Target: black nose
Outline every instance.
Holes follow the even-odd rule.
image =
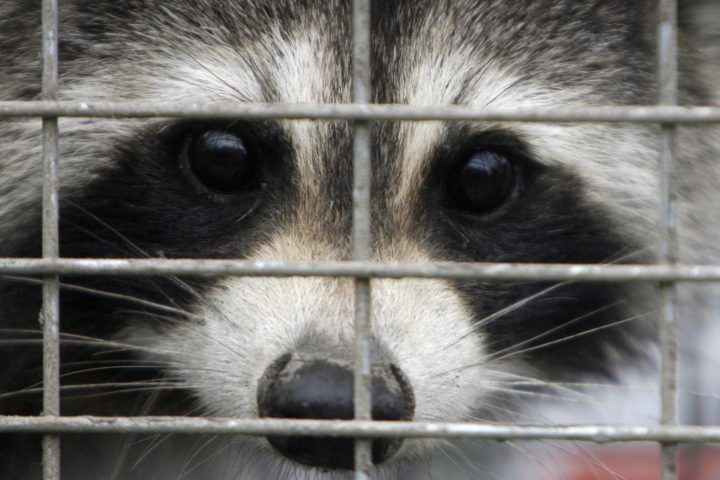
[[[303,359],[287,354],[278,358],[266,371],[258,385],[258,402],[260,417],[305,419],[352,419],[354,415],[353,398],[353,374],[349,369],[335,362],[318,359]],[[288,458],[306,465],[334,469],[352,469],[354,464],[354,441],[349,438],[269,436],[268,440],[274,448]],[[378,420],[408,420],[412,418],[414,407],[414,397],[408,382],[398,368],[391,364],[373,367],[372,386],[372,418]],[[375,464],[382,463],[391,457],[400,447],[402,439],[378,438],[372,440],[372,457]]]

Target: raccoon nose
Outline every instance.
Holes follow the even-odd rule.
[[[259,382],[257,397],[260,417],[307,419],[352,419],[354,414],[353,399],[353,375],[350,369],[338,363],[317,358],[305,359],[287,354],[278,358],[265,372]],[[288,458],[305,465],[333,469],[352,469],[354,464],[354,441],[349,438],[269,436],[268,440],[275,449]],[[372,417],[376,420],[408,420],[412,418],[414,407],[414,397],[407,379],[395,365],[373,365],[372,388]],[[402,440],[393,438],[378,438],[372,440],[372,457],[375,465],[386,461],[400,448]]]

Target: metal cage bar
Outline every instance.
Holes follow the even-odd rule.
[[[661,282],[659,286],[661,306],[660,312],[660,391],[661,425],[674,425],[678,423],[678,329],[676,315],[676,290],[674,282]],[[660,260],[668,266],[677,263],[677,238],[675,212],[676,199],[675,194],[674,169],[676,154],[676,140],[677,126],[673,124],[662,124],[661,131],[660,166],[660,203],[661,207]],[[658,53],[659,105],[676,105],[678,101],[677,30],[677,0],[659,0]],[[663,480],[675,480],[679,479],[677,466],[678,444],[662,442],[661,447],[662,456],[661,473]]]
[[[591,264],[473,263],[436,262],[426,263],[387,263],[364,261],[275,261],[195,259],[122,259],[64,258],[53,260],[26,258],[2,258],[0,262],[0,275],[11,276],[25,276],[59,274],[68,275],[177,275],[218,276],[223,275],[244,276],[353,277],[402,278],[441,278],[459,280],[526,281],[564,281],[627,282],[720,282],[720,266],[697,265]]]
[[[356,120],[353,125],[353,259],[363,261],[371,260],[371,200],[372,176],[369,123],[365,120]],[[354,359],[354,416],[356,420],[372,420],[371,375],[371,348],[370,341],[371,319],[371,298],[370,279],[366,277],[355,277],[355,336]],[[352,0],[352,100],[354,104],[365,105],[370,102],[371,72],[370,57],[370,7],[369,0]],[[355,480],[369,480],[372,467],[372,439],[356,439],[354,460]]]
[[[546,439],[603,443],[627,442],[720,443],[720,426],[672,425],[644,426],[616,425],[581,425],[563,426],[541,425],[514,425],[446,422],[329,420],[210,418],[196,417],[102,417],[86,416],[56,417],[0,416],[0,432],[103,433],[179,433],[233,435],[287,435],[355,437],[454,438],[496,440],[539,440]]]
[[[60,414],[59,355],[59,303],[60,287],[58,274],[49,274],[44,277],[42,293],[42,308],[40,318],[43,328],[43,416],[56,416]],[[58,163],[59,144],[58,120],[56,116],[49,116],[42,119],[43,150],[42,249],[43,259],[53,260],[59,258]],[[47,101],[56,100],[58,87],[58,0],[42,0],[42,99]],[[60,480],[60,435],[47,433],[42,437],[42,466],[43,480]]]
[[[501,107],[483,108],[461,105],[419,106],[396,104],[235,104],[207,102],[153,102],[131,101],[124,102],[42,101],[0,101],[0,118],[51,116],[90,118],[104,117],[123,118],[159,118],[226,119],[316,119],[321,120],[462,121],[569,123],[623,123],[646,124],[672,123],[693,124],[720,123],[720,107],[663,105],[641,106],[524,107]]]

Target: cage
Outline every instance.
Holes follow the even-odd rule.
[[[695,479],[717,477],[717,452],[699,449],[694,454],[706,460],[705,477],[688,474],[689,454],[677,465],[679,444],[720,443],[720,427],[678,424],[678,336],[673,294],[675,282],[720,282],[720,266],[678,264],[676,260],[673,164],[676,152],[676,126],[720,123],[720,109],[709,107],[682,107],[678,104],[677,52],[677,6],[675,0],[660,0],[659,34],[660,105],[629,107],[481,109],[461,106],[370,105],[370,0],[353,0],[353,105],[270,105],[258,104],[212,105],[129,102],[58,102],[58,0],[43,0],[43,101],[0,101],[0,117],[41,117],[43,121],[44,194],[43,203],[43,259],[0,259],[0,275],[43,276],[44,402],[42,417],[0,416],[0,432],[39,432],[43,434],[43,480],[60,480],[60,443],[63,434],[88,432],[159,433],[200,433],[254,435],[325,435],[355,438],[355,479],[366,479],[372,476],[371,437],[427,438],[431,437],[500,440],[570,440],[601,443],[652,442],[660,447],[660,453],[641,449],[605,453],[601,463],[611,463],[610,457],[632,464],[647,456],[658,472],[627,470],[626,478]],[[65,417],[60,413],[59,354],[59,275],[174,275],[199,273],[204,275],[297,276],[341,276],[354,279],[356,296],[354,394],[355,420],[347,421],[195,418],[138,418]],[[100,117],[143,118],[151,117],[346,120],[354,123],[353,262],[257,262],[237,260],[99,259],[71,259],[59,257],[58,222],[58,117],[96,118]],[[509,281],[554,281],[649,282],[659,284],[661,295],[661,425],[533,425],[426,422],[384,422],[371,420],[369,347],[371,279],[404,277]],[[416,121],[447,120],[562,123],[576,122],[640,123],[662,126],[660,168],[662,173],[661,200],[663,231],[662,263],[655,265],[479,264],[383,264],[370,261],[370,205],[371,173],[369,127],[370,120]],[[600,473],[566,473],[569,479],[599,478]]]

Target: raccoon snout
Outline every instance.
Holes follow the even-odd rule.
[[[268,367],[259,381],[257,398],[260,417],[307,419],[352,419],[354,415],[353,398],[353,373],[348,365],[324,359],[285,354],[281,356]],[[352,469],[354,464],[354,441],[350,438],[269,436],[268,441],[275,449],[288,458],[305,465],[333,469]],[[410,420],[414,412],[414,397],[409,382],[397,366],[389,363],[372,366],[372,417],[376,420]],[[380,464],[394,455],[401,446],[402,440],[393,438],[377,438],[372,441],[372,456],[374,464]]]

